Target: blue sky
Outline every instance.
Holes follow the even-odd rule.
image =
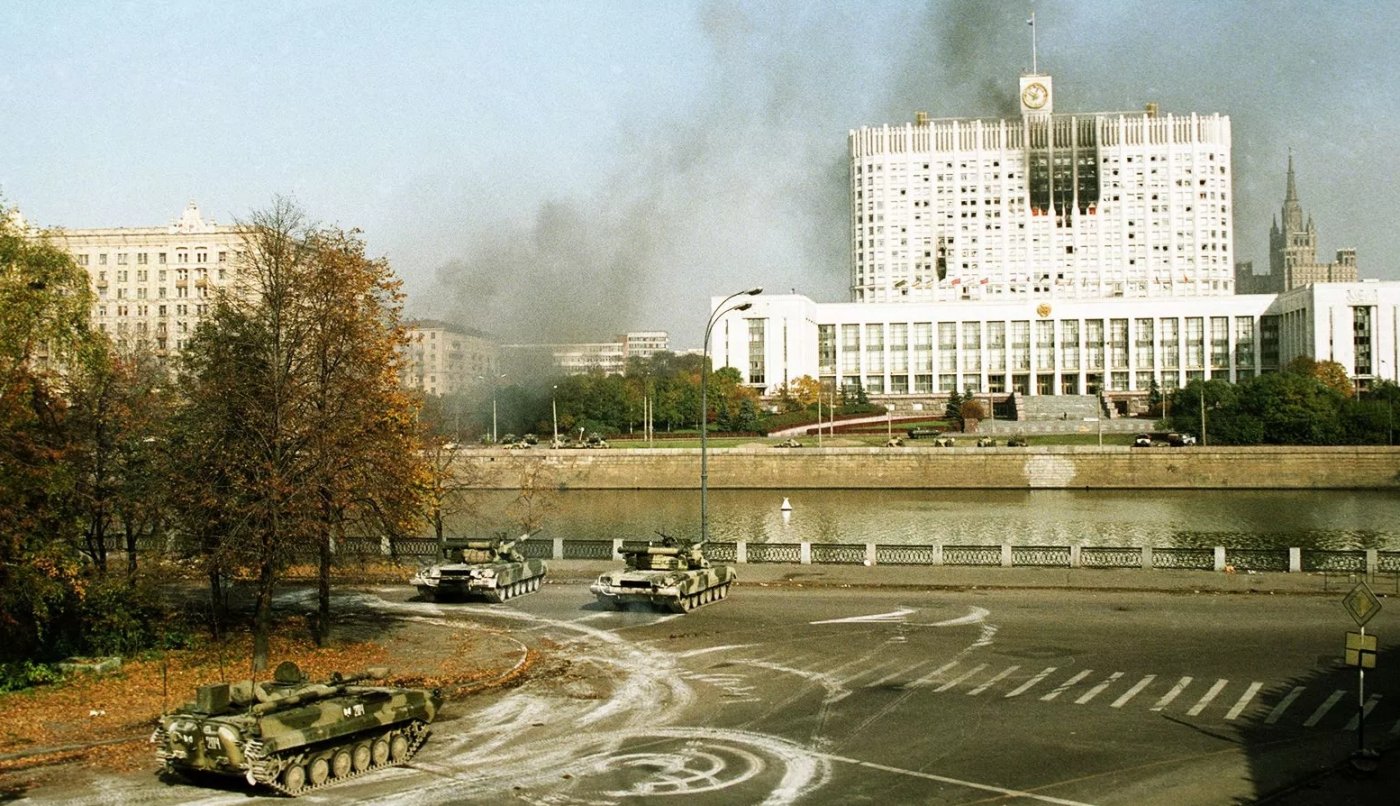
[[[36,224],[76,227],[164,225],[191,199],[221,222],[268,205],[276,194],[293,196],[315,219],[362,229],[373,253],[387,255],[408,284],[410,313],[455,319],[513,340],[600,339],[625,329],[670,329],[677,347],[697,346],[708,299],[755,283],[832,302],[847,298],[845,134],[859,125],[905,122],[919,109],[936,116],[1001,116],[1013,105],[1017,74],[1031,65],[1027,13],[1037,11],[1040,67],[1056,76],[1057,111],[1134,110],[1156,100],[1164,112],[1229,114],[1235,140],[1236,258],[1267,261],[1267,227],[1280,206],[1288,150],[1295,152],[1301,201],[1319,228],[1323,259],[1345,245],[1359,248],[1362,276],[1399,280],[1400,149],[1396,149],[1399,4],[1270,2],[771,2],[61,2],[10,0],[0,10],[0,95],[10,108],[0,119],[0,194]]]

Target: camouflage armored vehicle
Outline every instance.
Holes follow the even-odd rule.
[[[538,589],[548,569],[544,560],[524,556],[516,547],[517,543],[531,537],[529,533],[509,540],[503,536],[490,539],[447,540],[438,562],[420,569],[410,581],[423,596],[437,600],[460,599],[470,596],[480,596],[497,603]]]
[[[335,673],[327,683],[310,683],[294,662],[278,665],[272,682],[239,681],[198,687],[195,700],[162,715],[151,739],[166,770],[189,774],[209,774],[244,777],[251,785],[264,785],[294,796],[384,767],[401,765],[414,755],[430,733],[428,726],[442,705],[441,692],[362,684],[388,675],[386,669],[373,669],[346,678]]]
[[[726,565],[712,566],[703,555],[700,544],[661,535],[661,541],[628,541],[623,543],[622,550],[626,563],[625,569],[604,573],[590,588],[601,603],[613,608],[640,603],[663,607],[679,613],[726,598],[729,587],[738,577],[733,568]]]

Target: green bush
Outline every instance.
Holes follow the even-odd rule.
[[[58,681],[62,676],[61,672],[52,666],[26,660],[0,664],[0,693],[21,690]]]
[[[147,648],[164,645],[166,637],[164,627],[167,614],[152,583],[141,578],[132,583],[123,577],[102,577],[92,581],[83,600],[81,616],[84,650],[97,655],[127,655]]]

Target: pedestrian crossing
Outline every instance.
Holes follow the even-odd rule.
[[[1064,669],[1054,666],[999,665],[963,657],[955,660],[928,659],[909,666],[846,660],[821,673],[842,688],[853,690],[882,688],[968,696],[1067,704],[1079,707],[1103,706],[1119,711],[1141,708],[1153,713],[1167,712],[1195,720],[1285,727],[1358,729],[1363,715],[1370,731],[1374,711],[1384,703],[1384,693],[1370,692],[1359,713],[1355,689],[1333,688],[1329,681],[1306,685],[1271,685],[1266,681],[1190,676],[1133,675],[1123,670]],[[1385,720],[1376,727],[1400,736],[1400,718],[1382,711]]]

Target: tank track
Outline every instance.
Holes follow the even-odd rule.
[[[281,763],[277,756],[268,757],[261,754],[261,742],[251,741],[245,746],[245,753],[249,760],[248,775],[250,781],[266,785],[292,798],[366,775],[380,769],[402,765],[412,759],[431,733],[426,723],[415,720],[401,730],[408,737],[409,745],[403,757],[397,760],[390,758],[379,764],[372,764],[362,771],[351,770],[345,775],[337,777],[331,776],[320,784],[314,784],[308,779],[303,786],[293,791],[282,783],[281,773],[293,763]],[[396,729],[376,737],[390,739],[400,731]],[[297,756],[294,764],[301,764],[303,756]],[[353,742],[336,747],[353,747]]]
[[[730,582],[725,582],[687,596],[683,596],[678,599],[667,602],[668,609],[674,613],[685,613],[696,608],[727,598]]]
[[[521,580],[504,588],[498,588],[486,594],[487,600],[493,603],[500,603],[516,597],[537,591],[543,583],[544,575],[543,574]]]

